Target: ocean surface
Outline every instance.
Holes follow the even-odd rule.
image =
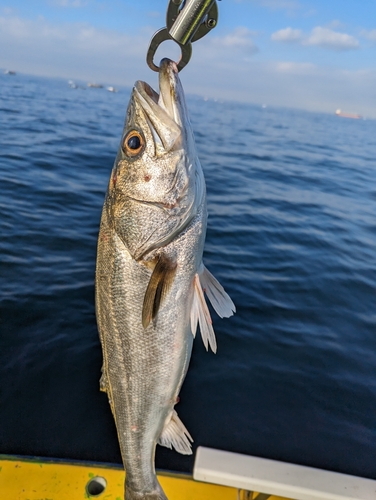
[[[376,121],[344,119],[329,115],[188,97],[188,103],[207,184],[209,217],[204,262],[233,298],[238,312],[230,319],[213,318],[219,353],[206,353],[199,335],[195,341],[193,355],[178,407],[179,415],[194,438],[194,446],[206,446],[353,474],[376,479]],[[106,89],[70,88],[65,80],[0,74],[0,453],[79,459],[121,463],[115,427],[106,395],[99,392],[101,353],[94,312],[94,280],[97,234],[104,196],[121,135],[130,89],[111,94]],[[158,446],[157,468],[191,471],[194,460]]]

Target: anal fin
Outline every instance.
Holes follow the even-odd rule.
[[[151,321],[156,317],[160,307],[170,288],[175,276],[177,265],[175,261],[162,254],[159,257],[152,274],[147,288],[145,293],[142,314],[142,323],[144,328],[147,328]]]
[[[193,440],[188,431],[184,425],[179,418],[176,411],[173,409],[170,420],[166,423],[161,435],[158,440],[158,444],[166,447],[171,449],[173,447],[178,452],[185,455],[189,455],[192,454],[191,443]]]

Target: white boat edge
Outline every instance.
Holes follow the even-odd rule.
[[[204,447],[198,447],[195,459],[193,474],[195,480],[234,487],[244,490],[253,491],[300,500],[376,500],[376,481],[370,479],[293,464]]]

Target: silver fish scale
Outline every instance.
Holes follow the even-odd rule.
[[[201,262],[206,228],[206,207],[204,198],[196,215],[187,228],[163,249],[163,253],[174,257],[177,262],[177,270],[172,286],[155,319],[144,329],[141,321],[144,295],[152,273],[145,265],[134,260],[115,231],[112,218],[114,211],[112,205],[115,201],[113,196],[107,196],[103,211],[99,236],[96,277],[96,313],[103,353],[103,369],[104,381],[116,423],[123,462],[126,470],[126,499],[147,499],[154,500],[166,498],[155,476],[154,459],[156,443],[175,404],[188,367],[193,341],[189,318],[193,292],[193,278]]]

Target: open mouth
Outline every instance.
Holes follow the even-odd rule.
[[[182,145],[181,141],[183,134],[186,112],[183,92],[177,71],[176,63],[168,59],[164,59],[161,63],[161,68],[159,76],[159,95],[148,83],[141,81],[137,81],[134,89],[135,97],[140,105],[144,113],[154,139],[156,150],[156,155],[161,156],[167,152],[180,149]]]
[[[175,62],[166,58],[160,62],[159,83],[159,94],[148,84],[146,82],[138,81],[135,86],[138,91],[143,97],[159,107],[178,125],[182,127],[182,105],[184,101],[182,87],[178,75],[178,70]]]

